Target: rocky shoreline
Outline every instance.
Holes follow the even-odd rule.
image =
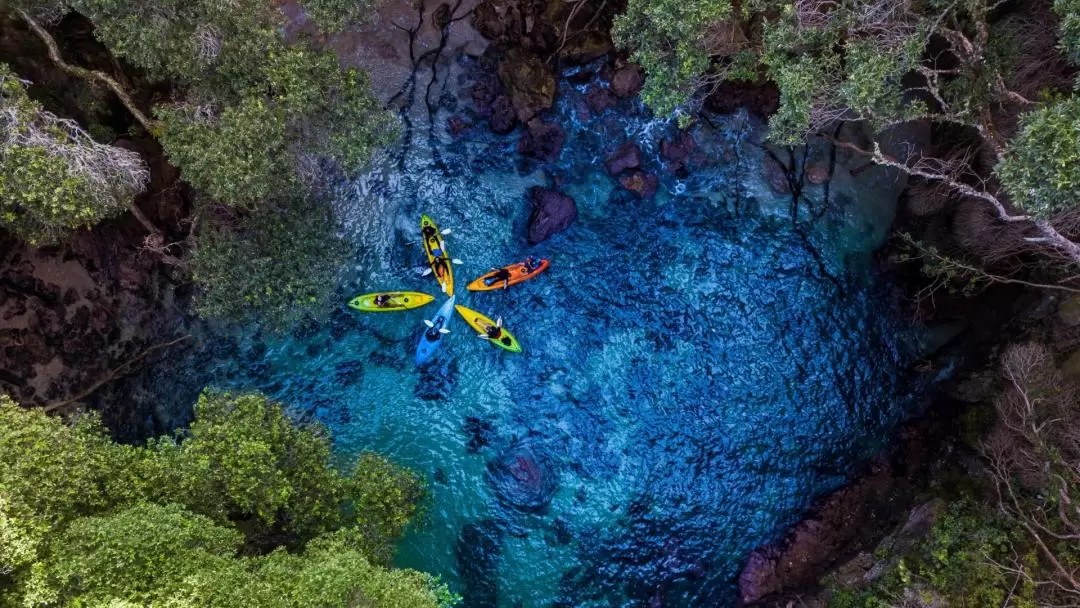
[[[162,363],[169,350],[190,347],[201,330],[189,312],[187,288],[144,245],[145,232],[132,221],[116,221],[82,234],[68,246],[34,251],[0,233],[0,389],[24,403],[64,410],[83,406],[98,410],[118,438],[133,442],[184,424],[186,412],[158,405],[154,395],[126,398],[145,389],[135,371]],[[508,135],[520,128],[518,155],[542,164],[558,157],[566,136],[559,125],[545,120],[544,112],[552,107],[563,68],[610,58],[594,78],[587,73],[584,112],[600,114],[637,95],[645,80],[642,70],[614,52],[608,32],[619,2],[600,12],[573,11],[571,3],[485,0],[478,2],[422,6],[417,24],[413,5],[387,8],[388,19],[409,20],[412,28],[407,38],[349,32],[324,41],[345,61],[371,69],[383,100],[404,108],[408,128],[444,129],[452,137],[478,126],[473,118],[458,113],[442,124],[431,124],[433,96],[466,80],[475,115],[494,133]],[[986,399],[987,392],[960,395],[1002,341],[1000,330],[1009,321],[1019,335],[1032,320],[1009,317],[1017,300],[1035,296],[1005,288],[986,293],[981,301],[954,301],[941,304],[951,317],[963,318],[976,309],[1001,311],[970,319],[968,329],[927,362],[933,370],[959,358],[963,362],[953,380],[941,386],[924,416],[899,428],[889,448],[853,476],[847,485],[823,499],[777,543],[754,551],[738,579],[742,600],[748,605],[788,605],[797,596],[809,606],[825,601],[817,588],[822,577],[850,559],[859,559],[893,528],[903,527],[931,485],[949,467],[963,466],[956,421],[968,406]],[[527,203],[531,210],[525,237],[534,244],[570,226],[577,215],[575,201],[555,187],[530,191]],[[776,110],[777,90],[768,83],[720,86],[707,98],[706,111],[722,114],[744,107],[764,118]],[[607,172],[635,197],[648,198],[657,193],[658,177],[643,167],[641,150],[628,140],[606,159]],[[661,142],[660,153],[671,173],[689,172],[696,143],[690,134],[682,132]],[[917,271],[883,262],[909,292],[921,287]],[[284,3],[296,35],[312,31],[293,3]],[[787,196],[784,171],[773,171],[773,195]],[[469,76],[458,68],[460,55],[473,56],[477,70]],[[166,205],[144,200],[155,220],[168,216]],[[820,187],[833,175],[807,172],[809,184]],[[422,96],[427,115],[404,102]],[[439,52],[416,56],[417,40]],[[877,257],[888,261],[896,252],[887,246]],[[906,211],[897,222],[923,222]],[[467,19],[471,32],[448,27]]]

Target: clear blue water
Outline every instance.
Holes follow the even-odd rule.
[[[405,151],[348,189],[341,212],[360,252],[341,289],[341,306],[327,323],[281,339],[249,332],[243,356],[218,368],[220,384],[263,389],[328,426],[342,455],[373,449],[425,474],[431,485],[430,514],[402,543],[399,564],[437,573],[465,598],[466,607],[631,606],[727,606],[736,604],[735,576],[747,553],[796,521],[815,496],[836,487],[856,465],[877,450],[912,403],[913,385],[903,372],[911,358],[912,329],[897,317],[884,285],[869,269],[866,238],[882,226],[854,227],[847,212],[830,213],[806,231],[821,260],[813,257],[784,214],[770,215],[743,191],[732,151],[747,131],[745,117],[716,118],[693,129],[699,148],[695,171],[680,180],[664,170],[655,153],[669,126],[647,120],[630,101],[600,117],[582,118],[579,92],[564,84],[555,119],[569,131],[559,163],[546,167],[523,161],[514,153],[518,135],[497,137],[476,129],[456,139],[415,130]],[[452,229],[447,249],[466,263],[456,268],[459,303],[503,319],[524,345],[524,354],[508,354],[478,340],[458,317],[433,364],[420,370],[412,364],[417,339],[442,299],[434,280],[414,271],[424,261],[417,231],[421,212]],[[528,187],[548,184],[554,174],[578,203],[579,217],[570,229],[535,247],[524,242]],[[643,145],[648,167],[662,176],[656,199],[642,202],[622,192],[601,164],[608,153],[630,137]],[[545,275],[502,292],[468,293],[463,286],[488,268],[522,259],[530,253],[552,259]],[[381,289],[411,289],[440,296],[424,310],[366,316],[344,307],[348,297]]]

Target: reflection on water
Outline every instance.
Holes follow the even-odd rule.
[[[803,237],[793,232],[787,219],[762,215],[738,183],[737,140],[746,134],[746,118],[717,118],[694,129],[697,148],[694,170],[677,178],[655,156],[665,125],[644,121],[631,106],[586,118],[576,111],[578,92],[566,88],[555,120],[569,132],[559,163],[543,168],[515,155],[517,136],[495,137],[475,129],[453,141],[446,135],[434,155],[424,135],[415,137],[401,167],[393,165],[358,182],[342,212],[360,253],[331,321],[281,340],[251,339],[246,356],[221,370],[221,383],[265,389],[328,425],[342,454],[372,448],[428,475],[433,495],[431,514],[404,542],[398,562],[442,575],[473,606],[733,606],[733,578],[747,552],[795,520],[814,496],[836,486],[857,462],[875,450],[910,402],[907,328],[897,319],[882,288],[858,261],[842,225],[825,217]],[[424,259],[417,235],[421,212],[452,229],[446,248],[466,263],[456,268],[458,302],[504,322],[523,344],[523,354],[508,353],[483,343],[457,318],[432,364],[418,369],[412,359],[423,324],[444,301],[433,279],[415,272]],[[525,244],[526,189],[555,182],[578,202],[579,216],[570,229],[535,247]],[[656,199],[642,201],[620,189],[604,171],[605,156],[629,138],[641,144],[648,168],[662,177]],[[552,259],[552,267],[540,277],[504,291],[469,293],[463,285],[490,268],[523,259],[529,253]],[[425,290],[438,298],[422,310],[368,316],[345,308],[348,297],[379,289]]]

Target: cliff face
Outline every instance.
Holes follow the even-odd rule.
[[[32,249],[8,236],[0,236],[0,390],[23,403],[67,411],[84,405],[101,411],[109,428],[121,439],[138,439],[157,430],[173,429],[178,413],[154,412],[153,398],[122,402],[111,397],[120,388],[109,384],[157,361],[170,348],[183,347],[183,342],[163,346],[188,334],[190,325],[177,302],[184,297],[150,257],[136,246],[140,238],[115,226],[103,226],[80,234],[69,244],[58,248]]]

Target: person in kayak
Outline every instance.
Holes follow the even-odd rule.
[[[541,264],[540,260],[535,257],[530,255],[524,261],[526,273],[530,273],[537,269]]]
[[[437,342],[441,337],[441,332],[440,330],[445,319],[440,318],[426,330],[424,335],[426,340],[429,342]]]
[[[489,340],[497,340],[502,337],[503,331],[501,327],[497,324],[495,325],[489,325],[485,326],[485,334]]]
[[[508,286],[508,282],[511,277],[511,273],[507,268],[493,269],[496,273],[490,278],[485,280],[485,284],[489,286],[493,285],[501,281],[505,290]]]
[[[433,272],[437,278],[441,279],[445,276],[447,269],[447,260],[442,257],[435,257],[431,263]]]
[[[381,308],[385,308],[390,306],[392,297],[390,294],[380,294],[374,297],[374,302],[375,306]]]
[[[433,256],[437,258],[442,257],[443,253],[439,245],[438,233],[434,227],[429,225],[425,227],[421,230],[428,248]]]

